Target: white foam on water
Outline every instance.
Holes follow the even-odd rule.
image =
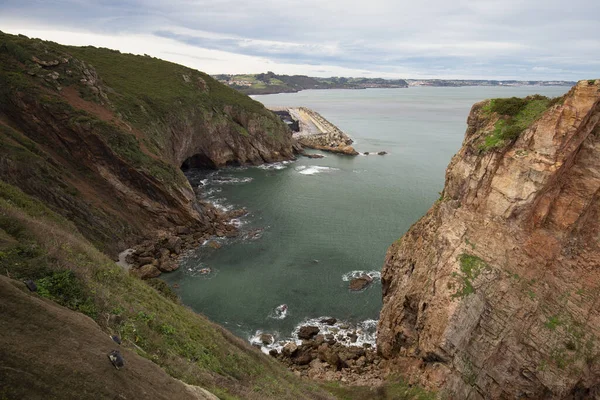
[[[356,270],[343,274],[342,276],[342,280],[346,282],[353,280],[351,279],[356,279],[362,276],[366,275],[373,279],[374,280],[380,280],[381,278],[381,272],[379,271],[374,271],[376,270],[370,271]]]
[[[288,310],[287,305],[283,304],[276,307],[269,313],[267,317],[273,319],[281,320],[286,318]]]
[[[193,277],[197,277],[207,279],[212,279],[218,274],[218,270],[214,268],[208,267],[202,263],[198,263],[198,264],[182,267],[186,275]]]
[[[207,198],[217,193],[222,192],[222,188],[218,187],[213,187],[201,192],[201,195],[205,198]]]
[[[248,221],[244,221],[239,218],[233,218],[226,223],[240,229],[241,226],[248,224]]]
[[[281,170],[287,168],[287,165],[291,162],[289,161],[281,161],[283,162],[278,162],[266,164],[263,164],[257,167],[257,168],[265,170]]]
[[[234,206],[230,204],[226,204],[224,203],[226,199],[222,198],[211,198],[213,199],[209,199],[209,203],[210,203],[216,208],[220,211],[224,212],[228,212],[234,209]]]
[[[222,176],[224,177],[214,177],[211,179],[211,183],[214,184],[229,184],[248,183],[250,182],[254,179],[250,177],[244,177],[238,178],[226,176]]]
[[[318,166],[301,166],[296,168],[296,172],[297,170],[300,174],[307,175],[313,175],[318,174],[323,172],[327,172],[339,170],[340,169],[330,167]]]
[[[260,345],[263,353],[268,354],[271,349],[276,349],[279,353],[287,342],[293,342],[298,345],[302,345],[302,340],[297,337],[299,331],[302,326],[315,326],[319,328],[319,335],[333,335],[336,341],[342,345],[362,347],[366,344],[371,345],[371,348],[375,349],[376,345],[377,320],[369,319],[354,324],[343,321],[338,321],[332,325],[321,323],[320,321],[331,317],[323,316],[318,318],[306,319],[295,327],[289,337],[281,337],[279,332],[272,332],[256,331],[255,335],[248,338],[251,344]],[[271,334],[274,338],[274,343],[265,345],[261,342],[260,337],[264,333]],[[347,334],[356,335],[356,341],[352,342],[353,341]]]

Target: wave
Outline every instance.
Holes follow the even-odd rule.
[[[288,164],[290,164],[290,161],[281,161],[283,162],[278,162],[266,164],[263,164],[257,167],[257,168],[265,170],[281,170],[287,168]]]
[[[222,176],[218,177],[213,177],[210,182],[212,184],[229,184],[248,183],[250,182],[254,179],[250,177],[245,177],[239,178],[227,176]]]
[[[295,169],[301,174],[306,175],[313,175],[318,174],[323,172],[327,172],[339,170],[338,168],[319,166],[300,166]]]
[[[283,304],[276,307],[268,314],[268,318],[281,320],[286,318],[288,312],[288,308],[287,305]]]
[[[202,263],[199,263],[194,265],[190,265],[182,267],[185,274],[192,277],[200,277],[206,279],[212,279],[218,274],[218,270],[214,268],[209,267]]]
[[[212,199],[207,199],[210,204],[211,204],[220,211],[225,212],[227,212],[231,211],[235,208],[234,205],[230,204],[226,204],[225,201],[227,199],[221,198],[210,198]]]
[[[370,271],[356,270],[343,274],[342,276],[342,280],[346,282],[347,282],[360,277],[366,275],[373,279],[374,280],[380,280],[381,278],[381,272],[379,271],[374,271],[376,270]]]

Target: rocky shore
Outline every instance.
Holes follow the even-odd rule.
[[[270,108],[284,121],[289,120],[288,124],[294,132],[292,136],[302,147],[340,154],[354,156],[360,154],[350,145],[354,142],[350,137],[318,113],[305,107],[291,107],[287,108]]]
[[[226,212],[222,212],[208,202],[200,202],[204,208],[204,212],[212,221],[207,229],[195,229],[181,226],[170,232],[166,232],[157,238],[145,241],[126,251],[125,261],[130,268],[130,273],[142,279],[149,279],[158,277],[164,272],[171,272],[179,268],[179,260],[186,250],[197,248],[212,237],[236,237],[239,233],[239,229],[230,223],[231,220],[245,215],[247,211],[243,208]],[[209,246],[220,246],[216,241],[210,241]]]
[[[292,341],[286,343],[281,350],[271,349],[268,353],[283,363],[297,376],[324,381],[339,381],[350,384],[364,386],[376,386],[382,384],[384,380],[383,370],[380,366],[381,360],[373,346],[367,342],[361,346],[349,344],[357,342],[357,332],[350,332],[345,335],[340,334],[336,335],[330,333],[322,334],[317,326],[306,325],[301,327],[297,333],[297,337],[303,341],[299,344]],[[275,340],[271,334],[264,334],[259,337],[262,344],[270,344]],[[327,321],[335,323],[335,319],[331,318]],[[260,346],[261,342],[255,345]]]

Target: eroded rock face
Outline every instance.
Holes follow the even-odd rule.
[[[402,371],[421,384],[447,391],[455,398],[593,398],[600,395],[600,245],[600,81],[578,83],[565,97],[564,103],[552,106],[514,142],[501,149],[482,151],[479,145],[498,117],[484,111],[485,102],[473,105],[463,146],[448,166],[443,197],[397,242],[389,248],[382,273],[383,305],[378,330],[378,350],[388,360],[390,370]]]
[[[24,54],[30,54],[31,63],[20,61],[10,52],[0,51],[0,88],[0,178],[40,200],[70,220],[83,235],[108,254],[115,256],[122,250],[144,240],[181,232],[208,232],[216,221],[209,208],[198,202],[194,191],[179,168],[190,158],[202,166],[216,168],[231,164],[255,164],[291,159],[293,155],[291,132],[280,120],[261,105],[220,84],[201,72],[155,59],[146,59],[150,70],[165,72],[160,79],[144,77],[144,71],[134,68],[136,56],[97,49],[91,52],[109,61],[93,67],[87,51],[20,38]],[[110,64],[122,64],[118,80],[111,72]],[[165,248],[178,255],[182,246],[174,242]],[[138,83],[127,87],[119,86],[120,78],[127,82],[142,77]],[[178,88],[163,90],[166,78],[177,77],[171,84]],[[147,83],[148,93],[141,94],[131,89]],[[3,44],[12,42],[16,37],[0,33]],[[161,266],[163,270],[171,269],[171,265]]]

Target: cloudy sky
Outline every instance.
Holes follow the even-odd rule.
[[[166,0],[0,0],[0,30],[75,45],[94,45],[139,54],[144,53],[193,67],[209,73],[256,73],[270,71],[282,74],[303,74],[315,76],[376,76],[392,78],[545,79],[575,80],[600,77],[600,0],[487,0],[469,1],[431,0],[427,1],[387,0]]]

